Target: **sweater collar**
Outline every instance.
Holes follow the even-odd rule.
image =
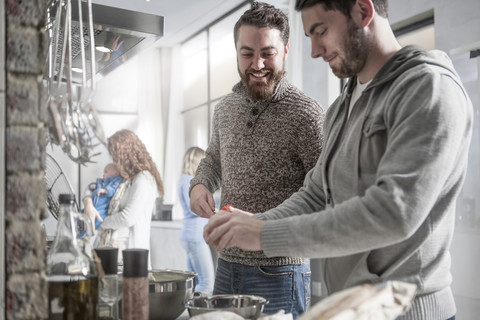
[[[264,103],[275,102],[279,101],[283,99],[287,96],[289,84],[285,74],[280,80],[275,87],[273,95],[270,99],[257,101],[254,103],[259,103],[263,104]],[[245,97],[249,102],[253,102],[247,95],[245,84],[241,80],[233,87],[232,91],[235,93]]]

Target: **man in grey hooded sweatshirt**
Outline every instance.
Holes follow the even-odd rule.
[[[344,91],[327,111],[323,151],[316,165],[307,175],[302,188],[279,206],[254,217],[240,210],[232,210],[233,214],[220,213],[211,218],[204,231],[206,241],[220,249],[236,246],[246,250],[262,250],[268,256],[297,256],[324,259],[324,278],[329,294],[360,284],[398,280],[417,284],[417,294],[409,311],[399,319],[445,320],[455,318],[456,308],[451,288],[450,258],[449,249],[454,231],[455,205],[465,177],[472,127],[473,107],[448,56],[440,51],[426,52],[417,47],[409,46],[402,48],[397,42],[388,22],[386,0],[297,0],[296,8],[301,12],[305,33],[312,41],[312,58],[322,57],[338,77],[350,78]]]

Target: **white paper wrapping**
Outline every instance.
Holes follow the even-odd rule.
[[[416,285],[408,283],[396,281],[391,281],[374,285],[367,284],[354,287],[340,291],[324,299],[310,308],[307,312],[301,316],[296,320],[391,320],[395,319],[409,308],[415,296],[416,289]]]

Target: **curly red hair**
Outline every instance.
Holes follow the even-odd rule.
[[[163,197],[164,193],[163,184],[157,168],[145,146],[135,133],[126,129],[118,131],[108,138],[108,150],[113,160],[113,162],[117,164],[121,176],[128,179],[132,178],[140,172],[146,170],[150,172],[155,179],[160,197]]]

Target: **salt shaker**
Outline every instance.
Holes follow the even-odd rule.
[[[101,261],[101,265],[104,272],[103,278],[99,280],[100,290],[99,313],[101,317],[100,319],[119,319],[118,308],[119,295],[118,288],[118,248],[108,247],[100,247],[94,250]],[[103,314],[103,309],[107,309],[107,315]]]
[[[122,320],[149,320],[149,294],[148,290],[149,286],[148,275],[148,249],[127,249],[122,251],[124,268],[123,271],[123,281]]]

